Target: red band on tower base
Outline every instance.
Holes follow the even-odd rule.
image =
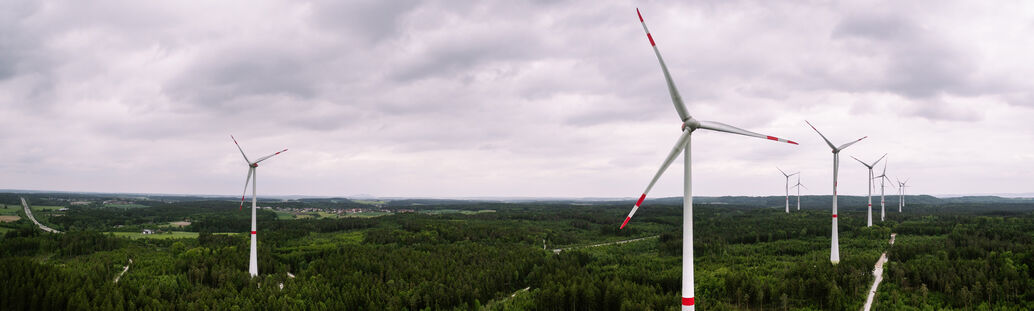
[[[257,234],[257,231],[251,231],[251,233],[252,235]]]
[[[833,218],[837,218],[837,214],[833,214],[832,217]]]
[[[682,305],[685,306],[693,306],[695,302],[694,299],[694,297],[688,297],[690,298],[683,297],[682,300]]]

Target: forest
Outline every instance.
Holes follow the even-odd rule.
[[[409,201],[388,202],[387,206],[412,209],[416,212],[335,219],[281,219],[269,210],[259,210],[259,277],[249,278],[247,267],[249,213],[232,200],[165,200],[138,204],[146,207],[124,208],[94,204],[74,206],[48,195],[25,196],[35,205],[68,205],[68,210],[47,220],[64,234],[42,233],[24,219],[2,225],[6,232],[0,240],[0,309],[29,310],[179,310],[183,309],[352,310],[677,310],[679,302],[682,207],[673,200],[648,201],[626,229],[618,229],[631,203]],[[829,264],[829,209],[818,201],[786,215],[781,204],[697,204],[694,209],[694,240],[697,307],[703,310],[860,310],[873,279],[872,266],[884,251],[889,257],[874,309],[957,309],[1034,310],[1034,285],[1030,278],[1034,260],[1034,203],[968,203],[910,204],[901,215],[889,208],[887,220],[866,228],[863,207],[842,206],[840,221],[841,263]],[[196,238],[127,238],[114,235],[117,230],[186,219],[192,222],[181,230],[198,233]],[[356,206],[356,202],[336,200],[294,200],[290,206]],[[645,237],[635,242],[594,247],[584,246]],[[0,195],[0,202],[16,206],[10,195]],[[890,233],[897,233],[897,243],[888,245]]]

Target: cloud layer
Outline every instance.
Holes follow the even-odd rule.
[[[985,4],[944,2],[933,7],[921,2],[775,3],[764,1],[676,2],[576,1],[461,3],[445,1],[176,2],[172,3],[3,0],[0,6],[0,103],[5,122],[0,135],[0,188],[88,191],[236,194],[247,171],[228,135],[234,133],[252,158],[287,147],[290,151],[262,164],[259,191],[271,194],[419,196],[493,196],[628,197],[638,195],[679,134],[680,125],[655,58],[634,12],[638,4],[691,112],[697,119],[718,121],[801,142],[799,147],[701,130],[693,135],[694,189],[700,195],[762,195],[782,193],[782,180],[774,166],[801,172],[815,194],[828,194],[831,159],[826,146],[803,122],[809,119],[836,143],[870,136],[844,153],[867,159],[890,153],[889,176],[911,179],[917,194],[1031,192],[1034,161],[1034,93],[1034,69],[1027,52],[1034,49],[1034,11],[1029,3]],[[865,193],[862,165],[841,161],[841,193]],[[681,159],[655,188],[656,197],[680,194]]]

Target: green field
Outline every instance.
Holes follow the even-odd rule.
[[[30,205],[31,209],[34,211],[55,211],[59,209],[64,208],[64,206],[56,206],[36,205]]]
[[[140,232],[111,232],[116,236],[120,237],[124,237],[134,239],[166,239],[189,238],[197,238],[199,233],[194,232],[168,231],[170,232],[147,234],[143,234]]]
[[[325,212],[319,212],[317,213],[320,217],[321,218],[327,218],[334,219],[339,218],[339,215],[337,214]]]
[[[5,208],[0,208],[0,215],[19,215],[23,208],[19,205],[8,205],[8,208],[4,209]]]
[[[285,220],[294,219],[296,218],[294,214],[288,212],[280,211],[275,211],[278,220]]]
[[[148,206],[144,205],[131,203],[129,204],[104,204],[104,207],[125,208],[144,208]]]
[[[377,217],[391,215],[394,213],[386,212],[361,212],[359,213],[352,213],[341,215],[341,218],[355,217],[360,218],[366,218]]]

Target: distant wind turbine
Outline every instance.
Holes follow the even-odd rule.
[[[695,306],[693,263],[693,244],[691,174],[691,135],[695,129],[703,129],[755,137],[797,145],[796,142],[760,134],[717,122],[707,121],[698,121],[690,116],[651,35],[641,15],[637,9],[640,21],[660,64],[673,103],[682,123],[682,133],[658,170],[620,227],[624,228],[643,202],[647,194],[665,171],[680,153],[684,151],[683,249],[682,268],[682,294],[681,303],[683,311],[694,310]]]
[[[839,152],[856,143],[868,137],[866,136],[851,142],[843,144],[838,147],[833,145],[826,137],[807,121],[805,122],[817,132],[832,150],[833,156],[833,190],[832,213],[832,227],[831,250],[830,260],[832,264],[838,264],[839,262],[838,230],[837,189],[837,181],[839,158]]]
[[[902,207],[906,206],[905,205],[904,200],[905,192],[905,188],[909,186],[906,185],[909,179],[908,177],[904,182],[901,182],[900,179],[897,180],[899,185],[899,214],[901,211]]]
[[[852,156],[851,157],[860,163],[868,169],[868,193],[867,216],[867,227],[872,227],[872,213],[871,200],[873,185],[872,178],[873,180],[873,167],[887,155],[885,154],[870,165]]]
[[[800,176],[799,173],[797,179],[797,183],[793,186],[797,188],[797,209],[799,212],[800,208],[800,188],[803,187],[806,189],[808,188],[800,182]]]
[[[884,190],[885,186],[884,181],[890,182],[889,178],[886,174],[886,170],[889,159],[883,162],[884,166],[881,175],[874,177],[880,179],[881,199],[881,222],[885,220],[885,199]],[[899,211],[900,213],[900,208]]]
[[[242,194],[241,203],[239,210],[243,206],[249,180],[252,185],[253,195],[251,217],[251,231],[249,273],[253,277],[258,275],[257,256],[257,235],[256,220],[257,198],[257,176],[256,172],[258,163],[288,150],[287,149],[262,157],[253,162],[249,160],[233,136],[231,134],[231,138],[237,146],[245,160],[249,168],[244,189],[244,194]]]
[[[789,186],[788,181],[791,176],[799,174],[799,172],[788,174],[777,167],[777,171],[778,170],[784,175],[785,179],[784,187],[785,193],[785,212],[789,214],[789,204],[788,200],[789,192],[788,194]],[[798,208],[799,210],[799,205]]]

